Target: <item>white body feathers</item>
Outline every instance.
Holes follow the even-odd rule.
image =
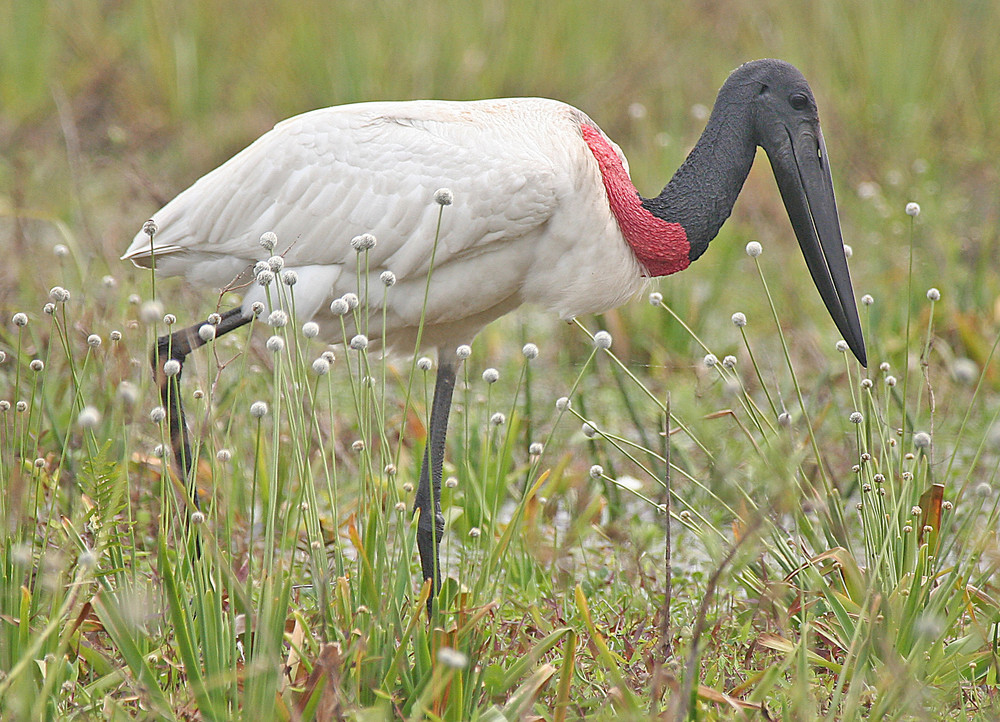
[[[223,165],[200,179],[151,217],[158,227],[153,246],[157,273],[186,276],[190,281],[224,288],[242,275],[245,312],[266,294],[248,273],[253,264],[269,255],[258,243],[263,232],[273,231],[286,268],[297,271],[293,302],[299,322],[329,313],[329,302],[350,291],[370,300],[369,334],[380,339],[384,295],[388,344],[411,350],[421,314],[440,207],[434,201],[435,190],[446,187],[454,193],[454,204],[444,208],[426,310],[424,345],[448,348],[469,341],[486,324],[525,303],[535,304],[564,318],[610,309],[634,295],[643,285],[642,270],[611,211],[597,162],[580,133],[581,124],[595,125],[579,110],[554,100],[508,99],[470,102],[425,101],[368,103],[317,110],[286,120]],[[144,268],[151,264],[149,236],[140,231],[123,257]],[[365,260],[351,246],[351,239],[366,232],[377,237],[359,286],[358,262]],[[378,277],[385,269],[394,272],[397,283],[385,291]]]

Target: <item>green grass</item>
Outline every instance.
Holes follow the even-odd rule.
[[[281,2],[237,10],[222,0],[180,5],[153,0],[107,3],[13,0],[0,8],[0,343],[0,498],[0,717],[16,719],[245,718],[648,719],[662,712],[702,719],[993,719],[998,712],[998,484],[997,257],[1000,53],[989,29],[1000,22],[995,2],[962,5],[734,3],[701,7],[616,2],[471,4]],[[305,337],[300,318],[285,327],[242,329],[190,357],[182,386],[196,445],[202,515],[189,524],[190,501],[156,452],[167,441],[146,359],[163,321],[141,321],[151,278],[116,259],[154,208],[285,116],[322,105],[381,98],[547,95],[584,108],[625,149],[639,190],[658,191],[701,130],[692,106],[709,105],[729,69],[762,55],[786,58],[804,70],[819,98],[857,293],[874,296],[862,311],[871,362],[867,371],[833,348],[837,338],[799,257],[766,163],[757,164],[731,219],[702,261],[655,287],[664,296],[569,326],[526,309],[481,333],[459,374],[446,467],[445,583],[441,610],[429,626],[424,617],[410,508],[422,453],[434,370],[339,348],[329,373],[317,376],[311,365],[340,331]],[[160,280],[155,297],[184,326],[216,309],[214,293]],[[665,407],[669,404],[673,572],[669,621],[664,618]],[[594,349],[589,336],[601,327],[614,336],[610,351]],[[765,245],[758,266],[742,252],[751,238]],[[70,290],[67,303],[49,298],[53,285]],[[915,220],[902,212],[909,200],[924,208]],[[529,341],[541,350],[530,362],[519,351]],[[264,346],[271,334],[284,340],[278,354]],[[249,415],[256,401],[268,403],[267,416]],[[736,364],[703,364],[708,352]]]

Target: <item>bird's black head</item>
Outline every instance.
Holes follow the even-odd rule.
[[[765,150],[771,163],[779,190],[809,270],[829,312],[848,345],[861,363],[866,365],[866,350],[844,249],[828,156],[820,125],[816,101],[806,79],[794,66],[779,60],[768,59],[747,63],[732,73],[719,95],[721,100],[728,90],[730,96],[751,103],[754,142]]]
[[[769,157],[783,201],[814,282],[832,318],[859,361],[866,365],[866,351],[844,249],[826,148],[820,128],[817,105],[807,81],[794,66],[779,60],[768,59],[749,62],[733,71],[720,90],[704,132],[681,166],[657,198],[643,199],[644,208],[665,221],[682,225],[689,244],[689,261],[699,259],[730,214],[754,160],[757,146],[763,147]]]

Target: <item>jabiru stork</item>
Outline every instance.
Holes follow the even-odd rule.
[[[429,431],[413,512],[419,512],[418,542],[423,578],[432,580],[432,600],[441,580],[437,549],[444,530],[440,491],[448,419],[456,377],[456,347],[470,340],[484,325],[528,302],[566,319],[608,310],[635,296],[649,278],[680,272],[702,255],[730,214],[760,145],[768,155],[785,208],[814,282],[836,326],[863,366],[866,353],[841,233],[828,156],[813,94],[803,74],[786,62],[766,58],[741,65],[724,82],[699,141],[659,195],[642,198],[631,181],[623,153],[582,110],[552,99],[524,98],[464,102],[424,101],[360,103],[316,110],[285,120],[230,160],[200,179],[153,215],[155,236],[140,230],[122,258],[166,276],[183,276],[192,282],[222,287],[248,275],[261,256],[261,235],[275,233],[285,268],[297,272],[294,299],[299,321],[343,312],[342,296],[389,271],[396,277],[389,293],[370,296],[369,334],[397,349],[412,350],[422,325],[422,345],[437,349],[438,364]],[[205,341],[197,325],[158,339],[152,359],[164,406],[171,410],[173,453],[186,479],[190,475],[191,456],[178,388],[180,363]],[[261,284],[246,286],[241,305],[221,316],[216,337],[250,321],[253,303],[269,301]],[[169,360],[177,361],[168,377],[162,369]],[[356,247],[367,246],[364,262]]]

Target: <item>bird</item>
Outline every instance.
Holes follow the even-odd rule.
[[[781,197],[810,274],[835,325],[860,363],[867,366],[866,350],[845,252],[829,161],[814,94],[800,70],[776,58],[742,63],[724,81],[700,138],[659,195],[643,198],[633,184],[624,153],[585,112],[565,103],[540,97],[463,101],[427,100],[359,103],[312,110],[284,121],[175,197],[148,220],[121,258],[165,276],[182,276],[195,284],[242,289],[242,303],[214,319],[214,334],[201,334],[204,321],[157,339],[151,361],[164,406],[171,412],[170,435],[176,465],[190,484],[191,452],[179,389],[181,367],[188,354],[207,341],[248,323],[256,308],[278,305],[260,282],[262,252],[277,238],[281,272],[294,271],[294,308],[298,321],[343,314],[346,299],[392,274],[394,285],[384,293],[368,293],[368,335],[392,349],[436,348],[438,361],[428,434],[413,510],[423,580],[430,585],[429,611],[442,581],[437,547],[444,533],[440,494],[449,413],[456,381],[457,347],[470,341],[486,324],[528,303],[567,319],[606,311],[635,297],[652,278],[680,272],[702,256],[731,212],[760,146],[767,153]]]

